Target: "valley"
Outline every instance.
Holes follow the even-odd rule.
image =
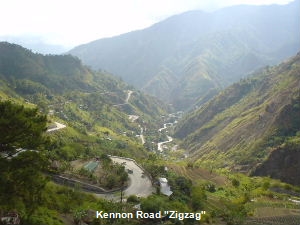
[[[285,5],[259,6],[248,5],[225,8],[211,12],[207,12],[196,10],[176,15],[144,29],[123,34],[115,37],[99,39],[76,47],[70,50],[69,53],[80,58],[86,64],[95,69],[105,69],[120,77],[133,86],[168,103],[173,105],[176,111],[195,108],[213,97],[220,91],[257,70],[266,66],[274,65],[291,56],[296,54],[300,47],[300,23],[298,17],[300,4],[298,0]]]
[[[210,12],[195,10],[172,16],[147,28],[77,46],[66,54],[56,55],[36,53],[19,45],[0,41],[0,224],[37,225],[41,224],[68,225],[138,224],[193,225],[199,224],[224,225],[286,225],[298,225],[300,220],[300,49],[300,39],[299,0],[281,5],[248,5],[227,7]],[[151,215],[162,212],[163,216],[159,218],[125,218],[121,217],[138,211]],[[202,218],[171,218],[167,212],[198,214]],[[118,213],[119,218],[97,218],[97,212]]]

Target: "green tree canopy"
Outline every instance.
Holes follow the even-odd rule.
[[[46,122],[47,120],[45,115],[40,115],[37,108],[26,108],[22,105],[15,104],[9,101],[0,102],[0,151],[10,151],[16,148],[20,147],[25,148],[34,148],[41,144],[43,140],[42,132],[46,130]]]
[[[47,178],[44,176],[43,172],[47,169],[48,161],[41,153],[33,151],[26,151],[13,158],[10,160],[0,158],[0,202],[2,206],[4,205],[8,209],[16,209],[20,210],[21,208],[25,209],[27,215],[31,215],[41,202],[41,195],[44,188],[47,182]]]

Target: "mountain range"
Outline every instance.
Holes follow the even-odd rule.
[[[209,13],[201,11],[192,11],[171,17],[148,28],[110,38],[100,39],[74,48],[69,53],[78,57],[86,64],[95,69],[100,69],[108,71],[120,77],[130,84],[167,102],[173,104],[176,109],[185,109],[202,104],[221,90],[259,68],[277,63],[289,56],[295,55],[300,48],[300,22],[299,15],[300,1],[295,1],[286,5],[252,6],[247,5],[230,7]]]
[[[12,44],[5,42],[0,42],[0,101],[9,100],[30,107],[37,106],[42,113],[49,115],[49,126],[52,126],[53,122],[58,121],[64,124],[68,124],[67,129],[68,131],[63,137],[65,145],[77,143],[81,144],[87,142],[101,142],[103,138],[113,139],[113,143],[122,146],[130,140],[134,149],[126,148],[132,155],[133,149],[137,150],[137,155],[143,152],[137,147],[141,142],[140,138],[136,138],[134,134],[140,134],[140,127],[129,119],[129,115],[133,115],[137,118],[142,117],[143,121],[148,124],[148,128],[155,127],[156,123],[159,119],[161,114],[166,114],[167,107],[160,101],[150,96],[145,95],[112,75],[104,72],[96,72],[83,65],[79,59],[69,55],[44,55],[35,53],[18,45]],[[77,148],[72,147],[72,152]],[[85,148],[82,146],[76,149]],[[122,154],[126,154],[124,150]]]
[[[231,170],[256,175],[262,175],[283,180],[283,181],[299,185],[300,178],[298,172],[300,169],[299,159],[300,127],[300,52],[296,56],[274,67],[268,67],[257,72],[250,77],[244,79],[239,82],[234,84],[227,88],[197,110],[189,114],[180,121],[175,131],[175,136],[179,139],[183,140],[182,144],[182,148],[186,149],[194,163],[211,169],[222,168],[227,168]]]
[[[0,41],[3,42],[7,42],[17,44],[29,49],[34,52],[42,54],[61,54],[69,50],[70,48],[62,46],[63,45],[54,44],[50,44],[43,40],[43,38],[38,36],[23,35],[17,36],[11,36],[8,35],[4,36],[0,36]]]
[[[198,109],[186,114],[175,127],[174,135],[177,140],[181,142],[181,147],[187,151],[194,163],[204,167],[215,168],[223,168],[255,175],[271,176],[295,184],[300,180],[296,172],[299,165],[297,160],[299,153],[297,146],[299,142],[300,116],[300,70],[300,54],[273,67],[269,66],[257,71],[250,76],[226,88],[214,97],[201,105]],[[83,65],[79,59],[69,55],[41,55],[17,45],[4,42],[0,42],[0,100],[11,99],[22,104],[35,103],[43,113],[55,114],[54,118],[58,119],[68,124],[82,134],[106,136],[109,134],[117,138],[118,134],[134,132],[139,135],[140,129],[136,123],[131,122],[127,115],[135,115],[136,118],[140,117],[150,130],[156,129],[160,116],[166,113],[168,109],[163,103],[156,99],[145,95],[110,74],[103,72],[96,72]]]
[[[190,224],[298,224],[300,216],[299,202],[300,190],[300,51],[300,39],[298,13],[300,0],[284,6],[234,6],[210,13],[194,11],[172,17],[149,28],[79,46],[70,52],[75,55],[46,55],[35,53],[24,47],[6,42],[0,42],[0,121],[1,125],[0,162],[0,221],[13,221],[23,224],[112,224]],[[119,210],[122,215],[132,215],[138,205],[145,216],[165,211],[164,218],[97,218],[94,214]],[[196,212],[203,219],[173,218],[167,216],[171,208],[176,215],[195,215],[187,212]],[[98,192],[96,197],[85,191]],[[112,191],[104,192],[103,187],[108,188]]]

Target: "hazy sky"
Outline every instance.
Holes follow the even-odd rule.
[[[70,47],[104,37],[108,37],[147,27],[169,16],[191,10],[200,9],[206,11],[211,11],[226,6],[240,4],[254,4],[258,5],[267,4],[286,4],[293,0],[0,0],[0,36],[35,36],[50,44],[57,44]]]

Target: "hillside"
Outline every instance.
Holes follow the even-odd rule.
[[[168,147],[158,150],[159,143],[166,143],[165,138],[174,140],[166,134],[171,135],[177,120],[181,118],[182,112],[168,114],[163,103],[140,92],[111,75],[103,72],[95,72],[83,65],[78,59],[68,55],[60,56],[35,54],[20,46],[0,42],[0,202],[0,223],[9,224],[28,224],[35,225],[46,224],[67,225],[90,224],[237,224],[269,224],[279,220],[279,224],[298,224],[300,211],[298,204],[300,188],[277,181],[267,177],[251,177],[213,168],[201,168],[199,163],[188,162],[181,157],[183,152],[172,147],[169,152]],[[277,142],[273,149],[276,154],[258,168],[257,173],[268,171],[273,168],[269,164],[274,158],[282,162],[282,154],[298,154],[299,138],[299,71],[299,55],[297,57],[275,68],[268,68],[263,73],[233,86],[203,108],[220,112],[228,109],[232,116],[248,116],[253,112],[252,105],[260,107],[259,122],[263,124],[275,114],[273,126],[278,128],[276,135],[271,141]],[[246,96],[253,91],[256,93],[246,107],[244,114],[229,109],[245,97],[245,105],[249,100]],[[197,124],[186,127],[184,120],[178,127],[184,132],[176,134],[183,138],[190,132],[197,132]],[[123,217],[96,217],[103,212],[121,214]],[[139,204],[144,217],[133,216],[124,218],[123,215],[133,215]],[[179,217],[175,218],[166,212],[170,210],[176,210],[177,215],[191,215],[190,218]],[[288,158],[283,160],[286,166],[293,165],[298,159]],[[165,212],[163,218],[148,218],[150,214]],[[216,100],[224,105],[213,106]],[[166,194],[165,189],[169,184],[170,190]],[[270,96],[272,102],[264,104]],[[286,171],[291,175],[288,167],[282,174]],[[281,108],[277,110],[279,103]],[[223,118],[221,113],[219,120]]]
[[[298,159],[299,153],[300,109],[299,105],[300,101],[300,53],[296,56],[286,61],[275,67],[268,67],[258,72],[252,76],[230,86],[210,101],[180,121],[175,131],[175,136],[183,140],[182,147],[188,150],[189,154],[196,164],[210,168],[221,168],[225,167],[231,170],[278,178],[284,181],[299,185],[299,164]]]
[[[285,58],[296,54],[300,47],[300,39],[299,0],[287,5],[253,6],[237,6],[226,8],[210,13],[199,11],[192,11],[171,17],[146,29],[132,32],[115,37],[102,39],[76,47],[69,52],[73,55],[78,56],[86,64],[98,69],[103,69],[123,78],[127,82],[161,99],[173,104],[176,108],[181,110],[194,105],[196,101],[205,96],[211,98],[216,92],[261,67],[279,62]]]
[[[78,149],[70,148],[71,153],[65,152],[62,157],[68,159],[83,154],[82,150],[89,146],[102,144],[102,150],[108,151],[114,149],[115,153],[131,155],[135,152],[137,157],[144,154],[140,149],[140,139],[134,136],[141,133],[137,123],[132,122],[129,118],[129,115],[134,115],[149,124],[148,128],[155,127],[158,120],[161,114],[165,114],[167,107],[161,102],[151,97],[145,95],[110,74],[102,72],[96,72],[83,65],[78,58],[68,55],[46,55],[36,54],[20,46],[4,42],[0,42],[0,100],[11,100],[19,104],[24,104],[30,106],[36,105],[42,113],[48,114],[48,125],[51,127],[56,120],[67,125],[66,131],[60,131],[57,138],[55,134],[50,137],[58,140],[62,144],[54,149],[60,149],[65,145],[69,146],[74,144],[74,139]],[[105,143],[111,141],[106,141],[103,146],[103,139],[111,140],[112,143]],[[123,149],[130,144],[130,148]]]

